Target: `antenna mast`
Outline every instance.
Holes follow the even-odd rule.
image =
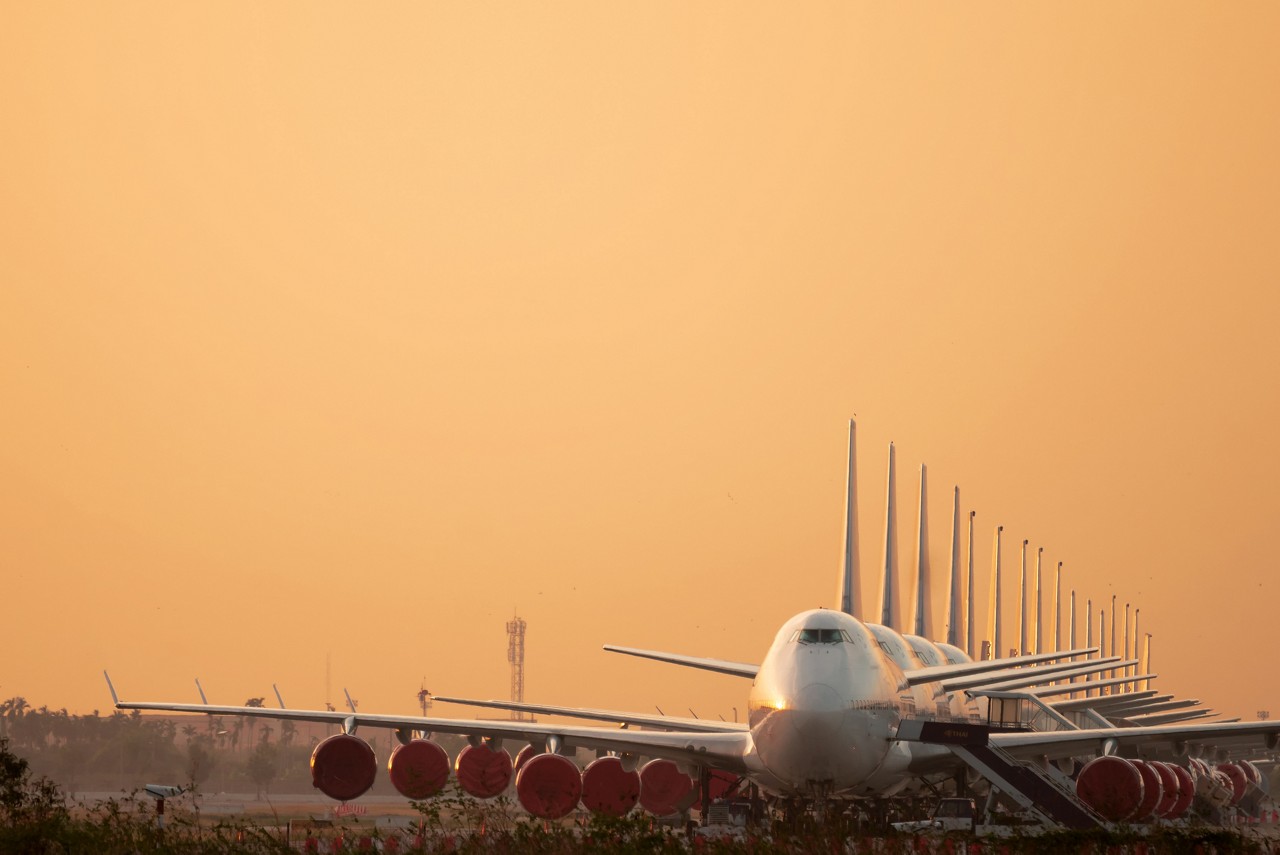
[[[524,670],[525,662],[525,647],[526,621],[517,616],[506,623],[506,629],[508,636],[508,660],[511,666],[511,684],[510,689],[511,701],[523,704],[525,676]],[[521,721],[526,720],[524,712],[516,711],[512,713],[512,720]]]

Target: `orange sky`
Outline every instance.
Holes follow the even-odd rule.
[[[81,712],[108,706],[102,668],[133,698],[193,700],[197,674],[215,701],[238,703],[279,683],[291,705],[323,704],[328,653],[335,701],[346,684],[367,710],[413,711],[421,680],[438,693],[506,696],[505,622],[516,607],[529,622],[529,699],[729,716],[746,701],[743,681],[604,655],[606,641],[756,661],[786,616],[833,601],[840,548],[845,419],[858,415],[864,567],[879,562],[886,443],[897,441],[903,570],[910,564],[917,465],[929,463],[935,569],[946,569],[950,485],[978,512],[979,621],[984,619],[993,525],[1005,524],[1007,568],[1025,537],[1081,596],[1140,605],[1163,688],[1248,718],[1280,703],[1269,680],[1248,675],[1273,646],[1277,454],[1280,190],[1279,7],[1268,3],[892,4],[207,4],[13,4],[0,31],[0,552],[7,651],[0,662],[0,694]],[[1013,586],[1005,631],[1016,638]]]

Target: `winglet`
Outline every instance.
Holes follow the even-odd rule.
[[[113,706],[119,707],[120,701],[116,691],[107,671],[104,669],[103,673],[107,683],[113,702]]]
[[[195,678],[195,682],[203,704],[208,705],[208,701],[199,679],[200,678]]]

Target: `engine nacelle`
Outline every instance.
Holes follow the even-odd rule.
[[[1178,797],[1176,803],[1167,816],[1170,819],[1177,819],[1184,815],[1193,803],[1196,792],[1196,784],[1191,772],[1186,768],[1172,764],[1171,768],[1178,780]]]
[[[1143,791],[1141,801],[1131,816],[1129,821],[1138,822],[1152,818],[1163,797],[1163,787],[1160,774],[1153,765],[1141,760],[1131,760],[1130,762],[1138,771],[1142,779]]]
[[[494,797],[506,790],[511,781],[513,770],[512,758],[505,749],[494,750],[484,745],[479,746],[467,745],[458,755],[455,761],[455,770],[459,783],[465,792],[478,798],[485,799]]]
[[[1160,777],[1161,791],[1162,795],[1154,811],[1154,815],[1159,818],[1167,818],[1177,804],[1180,789],[1179,780],[1170,764],[1157,761],[1149,761],[1148,765],[1152,767]]]
[[[543,753],[544,750],[532,744],[528,744],[521,748],[514,759],[513,768],[513,772],[517,777],[524,764],[533,757]]]
[[[544,753],[530,758],[525,762],[516,778],[516,791],[519,802],[532,815],[538,818],[552,820],[564,817],[576,808],[582,793],[582,777],[578,768],[571,760],[561,755]]]
[[[1244,768],[1246,775],[1252,783],[1265,793],[1269,795],[1270,783],[1268,776],[1264,774],[1253,762],[1247,760],[1243,760],[1238,762]]]
[[[625,815],[634,807],[639,798],[641,790],[641,779],[638,772],[625,770],[620,757],[606,756],[597,759],[588,765],[581,775],[581,800],[584,807],[593,812],[618,817]]]
[[[653,759],[640,770],[641,789],[639,799],[641,806],[650,813],[659,816],[664,816],[681,812],[690,806],[696,796],[692,779],[680,770],[674,762],[664,759]]]
[[[1242,799],[1247,789],[1249,782],[1245,772],[1237,763],[1223,763],[1216,766],[1216,771],[1226,776],[1229,781],[1229,785],[1232,791],[1230,802],[1235,805]]]
[[[388,760],[388,775],[396,790],[407,798],[417,800],[425,799],[440,792],[447,782],[450,769],[449,757],[443,748],[433,741],[415,739],[397,747]]]
[[[313,786],[329,797],[341,801],[353,800],[368,791],[374,782],[377,771],[377,761],[373,751],[367,742],[355,736],[346,734],[336,734],[320,742],[313,751],[310,762]]]
[[[1089,761],[1082,769],[1076,781],[1076,791],[1079,798],[1107,820],[1115,822],[1127,819],[1133,815],[1143,801],[1143,778],[1137,768],[1127,760],[1113,755],[1104,755]]]

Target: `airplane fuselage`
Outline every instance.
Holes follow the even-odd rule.
[[[900,720],[916,711],[918,694],[908,686],[901,670],[884,651],[872,630],[853,617],[834,610],[814,610],[798,614],[783,625],[759,669],[749,697],[749,721],[757,761],[783,790],[814,794],[858,793],[873,787],[878,790],[906,785],[913,752],[893,739]]]

